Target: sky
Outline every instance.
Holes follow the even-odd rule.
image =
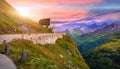
[[[69,27],[73,27],[74,28],[79,27],[79,24],[84,24],[101,23],[110,22],[110,23],[115,21],[119,21],[120,19],[120,0],[5,0],[10,4],[16,9],[21,12],[26,13],[26,16],[37,22],[41,19],[46,18],[51,18],[51,27],[55,27],[57,31],[63,31],[69,28]]]

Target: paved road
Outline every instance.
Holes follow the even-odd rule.
[[[15,65],[11,59],[6,56],[2,54],[0,54],[0,69],[17,69]]]

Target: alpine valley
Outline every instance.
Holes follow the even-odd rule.
[[[73,36],[67,32],[73,39],[76,43],[80,52],[82,53],[85,60],[90,67],[92,69],[120,69],[120,61],[119,63],[120,59],[120,23],[118,22],[119,23],[114,23],[107,25],[100,29],[96,29],[96,30],[92,32],[90,31],[87,33],[82,33],[81,35],[81,29],[80,32],[79,36],[78,33],[76,37],[76,35]],[[76,32],[76,29],[74,29],[73,28],[72,33],[73,31]],[[68,31],[71,32],[71,30]]]

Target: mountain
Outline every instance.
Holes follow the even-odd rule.
[[[120,24],[119,23],[115,23],[115,24],[108,25],[103,28],[90,33],[84,34],[80,36],[78,36],[75,38],[73,38],[76,43],[77,43],[78,47],[78,49],[82,52],[80,53],[84,53],[91,49],[95,48],[95,47],[100,45],[104,43],[105,41],[106,43],[106,40],[110,37],[112,33],[114,33],[118,31],[120,31]]]
[[[90,67],[92,69],[120,69],[120,32],[115,32],[117,33],[113,33],[106,42],[92,50],[91,50],[84,54],[84,57],[87,63]]]
[[[64,32],[73,38],[80,35],[84,33],[84,32],[79,29],[81,28],[77,29],[79,28],[76,29],[70,28],[68,29]]]
[[[70,22],[64,21],[65,22],[53,21],[52,20],[51,24],[58,24],[65,23],[63,25],[55,27],[55,28],[57,32],[61,32],[66,30],[70,28],[76,29],[77,28],[85,28],[89,30],[89,32],[91,32],[95,31],[99,29],[103,29],[102,28],[113,23],[120,23],[120,21],[112,20],[107,20],[103,21],[87,21],[83,22],[85,21],[81,21],[75,22],[77,21],[73,22],[75,21]]]
[[[87,26],[87,28],[91,31],[89,32],[94,32],[95,31],[103,28],[108,25],[110,24],[105,23],[101,23],[101,24],[93,22],[93,23]]]
[[[9,54],[8,55],[15,63],[16,64],[18,69],[89,69],[89,68],[85,62],[83,58],[80,54],[80,53],[74,43],[72,39],[71,41],[71,38],[67,36],[65,36],[62,38],[57,40],[56,43],[57,44],[48,44],[44,45],[38,44],[34,44],[30,41],[24,40],[14,40],[8,44],[11,46],[11,50]],[[29,53],[28,58],[28,60],[24,63],[20,63],[20,57],[22,53],[22,51],[23,49],[27,51]],[[0,45],[0,51],[3,51],[5,45],[3,44],[4,45]]]
[[[94,23],[88,24],[79,24],[80,27],[74,28],[71,27],[64,31],[65,33],[69,35],[73,38],[77,37],[81,35],[82,35],[93,32],[97,30],[101,29],[108,25],[107,23],[99,24],[97,24],[93,22]],[[71,26],[73,26],[72,24]]]
[[[43,27],[42,26],[38,24],[26,17],[22,16],[11,6],[4,0],[0,0],[0,34],[5,34],[9,33],[7,34],[12,33],[29,33],[27,32],[31,33],[35,33],[36,31],[36,33],[51,32],[51,30]]]
[[[105,34],[112,33],[119,31],[120,31],[120,24],[112,24],[105,26],[105,27],[94,32],[95,33]]]

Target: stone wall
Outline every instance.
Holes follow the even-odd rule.
[[[29,40],[36,44],[55,44],[56,40],[59,38],[63,38],[63,35],[65,35],[65,33],[49,33],[45,34],[18,34],[4,35],[0,35],[0,43],[1,45],[4,41],[5,39],[7,44],[9,42],[10,42],[15,39],[24,39]]]

